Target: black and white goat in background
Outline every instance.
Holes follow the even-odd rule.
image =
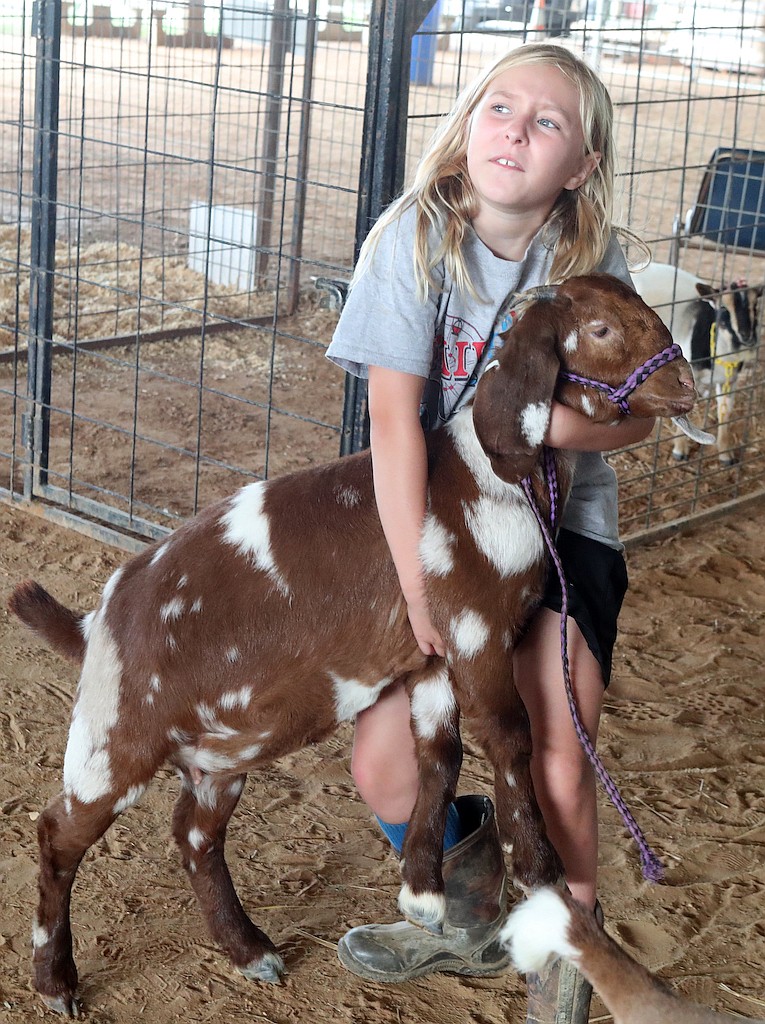
[[[734,281],[719,291],[690,273],[668,264],[651,262],[645,269],[632,273],[637,292],[661,317],[692,366],[697,387],[701,394],[709,394],[714,387],[718,425],[717,444],[720,462],[729,466],[737,460],[730,428],[738,375],[744,366],[755,359],[759,337],[758,315],[764,286],[750,286],[744,281]],[[689,456],[689,440],[682,434],[674,441],[673,454],[675,459],[685,461]]]

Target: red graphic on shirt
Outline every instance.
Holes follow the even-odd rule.
[[[445,322],[441,376],[441,405],[440,414],[443,419],[447,419],[472,377],[486,345],[486,341],[481,337],[472,325],[461,318],[447,315]]]

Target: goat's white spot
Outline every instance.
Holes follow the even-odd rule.
[[[456,708],[454,693],[445,670],[439,670],[432,679],[420,681],[414,688],[411,697],[411,710],[417,735],[426,739],[432,739],[440,728],[451,728]]]
[[[385,677],[374,684],[368,684],[350,679],[345,679],[332,672],[328,673],[333,683],[336,718],[338,722],[354,718],[359,713],[374,704],[382,691],[391,681],[390,677]]]
[[[568,353],[572,353],[576,351],[578,346],[578,334],[576,330],[572,330],[563,341],[563,350]]]
[[[36,917],[32,928],[32,943],[34,948],[37,949],[47,944],[50,940],[50,935],[46,928],[40,925]]]
[[[581,952],[567,939],[571,919],[569,910],[559,895],[549,886],[536,891],[514,908],[500,934],[500,942],[510,950],[516,968],[524,973],[541,971],[552,957],[565,957],[577,962]]]
[[[506,842],[502,844],[503,852],[511,856],[514,847],[512,842]]]
[[[244,779],[234,779],[229,785],[226,790],[227,794],[233,797],[237,797],[240,796],[244,788]]]
[[[348,508],[356,507],[361,502],[361,493],[356,487],[349,486],[336,489],[335,495],[337,503]]]
[[[67,795],[64,801],[64,805],[67,816],[71,816],[73,807],[72,802],[71,796]]]
[[[249,980],[257,980],[271,982],[278,982],[285,969],[284,961],[277,953],[267,952],[263,956],[253,960],[243,967],[237,968],[243,976]]]
[[[528,404],[521,412],[520,421],[521,431],[529,446],[536,447],[542,444],[550,417],[550,404],[546,402]]]
[[[226,650],[225,655],[226,660],[230,663],[233,664],[241,660],[241,653],[238,647],[232,646]]]
[[[213,780],[211,776],[204,774],[198,782],[194,784],[194,796],[199,805],[210,810],[214,810],[217,805],[218,793],[218,788]]]
[[[64,761],[64,786],[66,792],[75,796],[83,803],[91,803],[112,791],[112,775],[107,747],[109,736],[119,717],[120,690],[122,666],[116,643],[100,612],[93,620],[77,691]]]
[[[144,705],[153,706],[155,702],[155,697],[154,693],[150,692],[144,696],[143,701]]]
[[[512,820],[517,822],[521,820],[521,815],[520,811],[516,809],[513,813],[512,818]]]
[[[545,554],[543,539],[539,526],[530,507],[524,498],[513,505],[487,496],[481,496],[474,503],[463,502],[463,511],[466,525],[477,546],[502,577],[521,574],[540,562]]]
[[[127,809],[132,806],[140,799],[146,788],[146,784],[137,784],[129,788],[126,794],[117,801],[113,808],[113,813],[117,815],[123,812]]]
[[[445,914],[445,898],[441,893],[426,892],[415,894],[408,885],[404,883],[400,891],[398,901],[401,910],[405,917],[418,922],[427,927],[436,927],[443,922]]]
[[[248,762],[257,758],[262,750],[262,744],[256,743],[242,748],[239,752],[239,757],[241,761]]]
[[[202,601],[201,596],[195,599],[190,608],[190,612],[196,614],[201,612],[202,608]]]
[[[228,756],[206,748],[199,748],[189,745],[179,748],[178,753],[179,757],[192,773],[196,769],[204,773],[214,774],[219,771],[224,771],[235,767],[236,763],[234,759]]]
[[[390,610],[388,618],[388,627],[392,629],[395,625],[402,611],[403,605],[403,598],[399,597],[394,602]]]
[[[119,567],[111,576],[107,582],[103,590],[101,600],[101,614],[103,614],[114,591],[124,571],[124,567]]]
[[[580,403],[583,413],[589,417],[593,416],[595,409],[594,403],[588,395],[583,394],[580,399]]]
[[[509,788],[513,788],[517,787],[517,781],[516,777],[513,772],[508,771],[505,775],[505,782]]]
[[[176,597],[164,604],[160,608],[160,617],[165,623],[179,618],[183,614],[185,603],[182,598]]]
[[[196,874],[197,868],[196,861],[192,858],[190,858],[189,863],[188,869],[191,874]]]
[[[227,691],[222,694],[218,700],[219,707],[223,710],[232,710],[237,707],[243,709],[247,708],[251,701],[253,692],[251,687],[244,686],[237,690]]]
[[[151,558],[149,564],[153,566],[160,561],[167,551],[169,547],[169,541],[165,541],[156,549]]]
[[[149,687],[152,692],[158,693],[161,689],[161,682],[160,678],[158,674],[154,673],[150,678]]]
[[[188,840],[189,844],[193,849],[198,850],[207,842],[209,841],[205,833],[197,827],[193,827],[188,834]]]
[[[188,575],[182,574],[179,578],[177,584],[177,589],[183,589],[188,583]]]
[[[80,622],[80,630],[86,642],[88,641],[94,619],[97,613],[96,611],[91,611],[84,616]]]
[[[205,703],[199,703],[196,707],[196,711],[201,723],[207,732],[218,737],[227,738],[237,734],[237,730],[223,723],[219,718],[214,708]]]
[[[490,633],[489,625],[481,614],[474,610],[466,609],[451,620],[449,628],[454,646],[460,655],[469,659],[473,658],[486,646]]]
[[[439,577],[443,577],[449,574],[454,568],[454,549],[456,538],[434,515],[428,514],[424,523],[419,548],[420,558],[424,569],[427,574]]]
[[[271,547],[269,518],[263,511],[266,483],[259,482],[245,485],[231,500],[229,510],[220,518],[224,529],[224,540],[237,548],[240,553],[252,560],[256,568],[266,573],[280,592],[286,597],[290,594],[288,585],[275,563]]]
[[[175,744],[185,744],[191,739],[190,735],[177,727],[173,726],[167,732],[168,739]]]
[[[173,634],[168,633],[166,637],[166,646],[173,650],[177,650],[178,646],[177,642]]]

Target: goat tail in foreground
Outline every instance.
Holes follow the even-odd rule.
[[[589,912],[568,893],[551,887],[537,889],[527,900],[514,908],[501,932],[500,940],[510,951],[515,967],[522,973],[541,972],[550,960],[560,957],[571,962],[593,986],[612,1015],[616,1024],[727,1024],[744,1018],[712,1010],[686,1000],[627,954],[597,923],[594,914]],[[765,1024],[762,1020],[750,1024]]]
[[[28,580],[16,587],[8,602],[8,609],[26,625],[43,638],[57,651],[78,663],[83,661],[85,653],[85,639],[82,627],[83,615],[74,612],[64,606],[48,593],[44,588],[34,581]]]

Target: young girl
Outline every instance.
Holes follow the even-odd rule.
[[[417,545],[428,499],[424,430],[440,426],[475,388],[477,362],[495,342],[494,327],[499,308],[510,293],[600,269],[632,283],[611,223],[614,169],[611,102],[605,87],[589,67],[565,47],[530,43],[505,54],[459,97],[422,158],[413,185],[378,219],[363,248],[346,305],[327,355],[343,368],[367,379],[374,481],[380,518],[399,577],[415,639],[424,653],[444,655],[444,642],[432,624],[424,591]],[[630,419],[603,427],[554,402],[546,444],[579,452],[575,479],[558,540],[569,588],[569,658],[581,718],[594,743],[609,673],[617,617],[628,581],[617,530],[616,479],[600,453],[646,438],[654,421]],[[562,860],[569,890],[590,909],[595,905],[597,826],[595,779],[574,731],[563,685],[560,649],[560,589],[552,575],[548,592],[515,655],[516,682],[529,715],[533,739],[532,778],[548,832]],[[496,942],[497,922],[477,903],[465,925],[435,937],[406,923],[357,927],[340,941],[342,963],[364,977],[395,982],[440,969],[469,974],[494,973],[507,962]],[[419,787],[407,695],[400,686],[358,717],[352,763],[354,781],[395,848],[399,851]],[[581,991],[575,995],[581,1009],[560,1007],[561,967],[544,984],[536,977],[531,1019],[587,1020]],[[447,822],[445,867],[469,858],[472,838],[453,804]]]

